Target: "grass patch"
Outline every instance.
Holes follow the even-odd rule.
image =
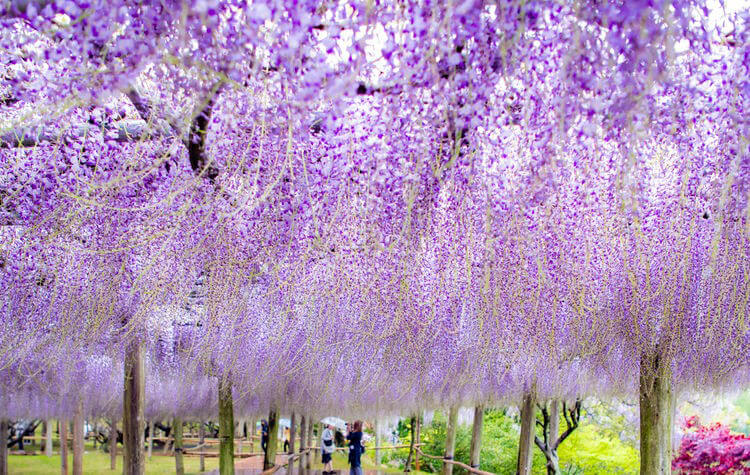
[[[10,455],[8,463],[9,474],[28,475],[46,475],[60,472],[61,460],[59,452],[50,457],[43,455]],[[87,475],[110,474],[122,474],[122,455],[118,453],[116,470],[110,470],[110,455],[99,450],[87,444],[83,459],[83,473]],[[145,474],[154,475],[169,473],[175,473],[175,464],[174,457],[154,454],[151,459],[146,458]],[[199,457],[183,457],[186,475],[199,475]],[[205,457],[205,470],[210,471],[218,468],[218,457]],[[72,472],[72,450],[68,452],[68,470]]]

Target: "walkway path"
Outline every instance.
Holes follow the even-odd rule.
[[[244,458],[235,463],[235,475],[258,475],[262,473],[263,458],[259,456],[256,457]],[[311,470],[305,469],[301,470],[297,462],[294,467],[294,472],[290,474],[284,467],[275,473],[281,475],[322,475],[323,472],[319,470]],[[384,472],[373,470],[364,470],[364,475],[384,475]],[[286,455],[277,455],[276,464],[282,464],[286,462]],[[348,470],[335,470],[336,475],[348,475]],[[218,475],[218,469],[207,473],[210,475]]]

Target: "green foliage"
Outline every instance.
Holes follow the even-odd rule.
[[[746,390],[733,402],[738,411],[744,413],[744,422],[737,421],[732,425],[732,429],[738,432],[744,433],[746,435],[750,435],[750,423],[747,421],[750,420],[750,390]]]
[[[482,469],[493,473],[513,475],[516,471],[519,431],[518,424],[502,410],[486,410],[483,428],[482,441],[482,446],[480,454],[480,465]],[[446,435],[446,415],[442,413],[436,413],[432,425],[422,430],[423,452],[434,455],[443,455]],[[469,465],[471,438],[471,427],[465,426],[458,426],[456,441],[455,459]],[[536,473],[544,473],[545,461],[543,455],[535,450],[532,469]],[[442,465],[440,461],[432,460],[423,464],[424,471],[439,472]],[[455,466],[454,473],[458,475],[463,475],[466,471]]]
[[[638,473],[640,463],[638,450],[634,447],[624,443],[607,428],[603,428],[582,418],[582,424],[560,446],[558,450],[561,467],[566,467],[568,474],[582,473],[586,475],[633,474]]]
[[[586,403],[579,428],[563,442],[558,451],[562,475],[633,474],[638,472],[640,462],[637,447],[620,439],[632,440],[631,436],[634,429],[629,427],[625,417],[611,407],[593,400]],[[518,442],[520,429],[518,420],[508,415],[505,410],[485,410],[480,465],[483,470],[504,475],[512,475],[516,473]],[[432,424],[422,428],[421,437],[424,452],[432,455],[443,456],[446,434],[446,414],[436,412]],[[459,426],[457,431],[455,459],[468,465],[471,440],[471,426]],[[384,453],[384,461],[391,461],[391,465],[402,467],[408,455],[408,448]],[[534,446],[532,473],[537,474],[546,474],[546,461],[542,453]],[[421,470],[434,473],[439,472],[442,465],[441,461],[421,458]],[[402,442],[409,443],[409,420],[404,420],[399,426],[399,434],[403,433]],[[465,475],[465,470],[454,466],[454,474]],[[560,426],[563,431],[566,427],[565,420],[561,417]]]

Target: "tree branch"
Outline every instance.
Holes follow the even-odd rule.
[[[567,411],[566,405],[567,404],[563,403],[563,412],[565,416],[567,427],[566,431],[562,434],[554,444],[553,450],[557,450],[559,446],[572,432],[576,430],[579,424],[580,418],[581,404],[581,400],[577,399],[575,404],[573,408]],[[568,417],[568,412],[570,413],[570,417]]]
[[[142,119],[148,123],[151,121],[154,114],[154,108],[152,104],[140,94],[134,86],[130,86],[124,93],[132,103]],[[176,137],[181,137],[182,134],[175,119],[168,117],[164,119]],[[158,119],[155,115],[153,119]]]
[[[218,175],[218,170],[210,165],[206,152],[206,139],[211,116],[216,99],[222,87],[222,81],[218,81],[212,88],[208,95],[199,108],[192,121],[186,146],[187,145],[190,162],[191,167],[196,174],[200,175],[205,174],[212,182]]]
[[[50,128],[44,127],[37,128],[33,127],[20,128],[0,135],[0,148],[16,148],[31,147],[46,143],[54,144],[66,140],[79,139],[88,135],[103,132],[108,135],[107,139],[123,143],[164,137],[169,135],[166,131],[152,128],[146,123],[139,121],[121,121],[114,124],[101,126],[87,125],[74,127],[60,133]]]

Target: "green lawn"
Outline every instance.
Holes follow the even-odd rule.
[[[49,457],[42,455],[9,455],[9,474],[28,475],[59,474],[61,462],[59,454]],[[118,455],[116,471],[110,470],[110,455],[87,446],[83,464],[83,473],[88,475],[109,474],[122,474],[122,456]],[[174,458],[170,456],[155,455],[150,459],[146,458],[146,474],[156,475],[175,472],[175,463]],[[184,462],[186,474],[199,475],[199,457],[184,457]],[[218,457],[205,457],[205,464],[206,470],[210,471],[218,468]],[[72,472],[72,455],[69,451],[68,462],[68,470]]]

